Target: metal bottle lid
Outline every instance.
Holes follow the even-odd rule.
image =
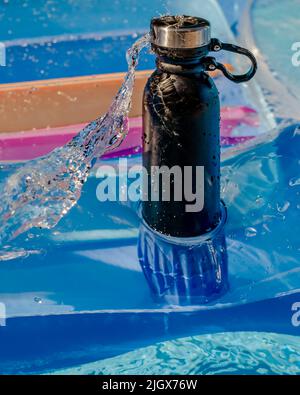
[[[202,47],[208,45],[210,42],[210,23],[206,20],[202,18],[183,15],[177,16],[165,16],[151,19],[151,43],[157,46],[172,49],[192,49]]]

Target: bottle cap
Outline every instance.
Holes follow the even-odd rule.
[[[165,16],[151,19],[151,43],[156,46],[173,49],[192,49],[209,45],[211,39],[210,32],[210,23],[203,18],[183,15],[176,16]]]

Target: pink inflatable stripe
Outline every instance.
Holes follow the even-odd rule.
[[[12,133],[4,133],[0,134],[0,161],[21,161],[28,160],[45,155],[50,152],[55,148],[65,144],[83,128],[86,124],[78,124],[65,127],[60,127]],[[221,111],[221,144],[226,145],[236,144],[254,137],[252,135],[246,136],[233,136],[233,130],[242,125],[248,125],[254,128],[258,126],[258,117],[256,112],[248,107],[241,106],[239,107],[224,107]],[[105,154],[104,157],[109,158],[138,153],[142,151],[142,118],[129,118],[129,134],[119,147],[112,151]]]

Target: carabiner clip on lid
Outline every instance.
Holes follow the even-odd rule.
[[[223,43],[219,40],[215,38],[212,38],[210,44],[210,51],[217,52],[223,49],[227,51],[240,54],[245,56],[249,58],[251,62],[251,66],[249,70],[245,74],[237,75],[230,73],[222,63],[217,62],[215,58],[208,56],[202,59],[202,63],[206,71],[212,71],[217,69],[221,71],[228,79],[236,83],[239,83],[248,81],[255,75],[257,68],[257,63],[256,59],[252,53],[248,50],[239,46],[227,43]]]

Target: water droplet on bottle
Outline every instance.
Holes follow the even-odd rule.
[[[245,236],[248,237],[253,237],[257,235],[257,230],[255,228],[251,227],[247,227],[245,230]]]

